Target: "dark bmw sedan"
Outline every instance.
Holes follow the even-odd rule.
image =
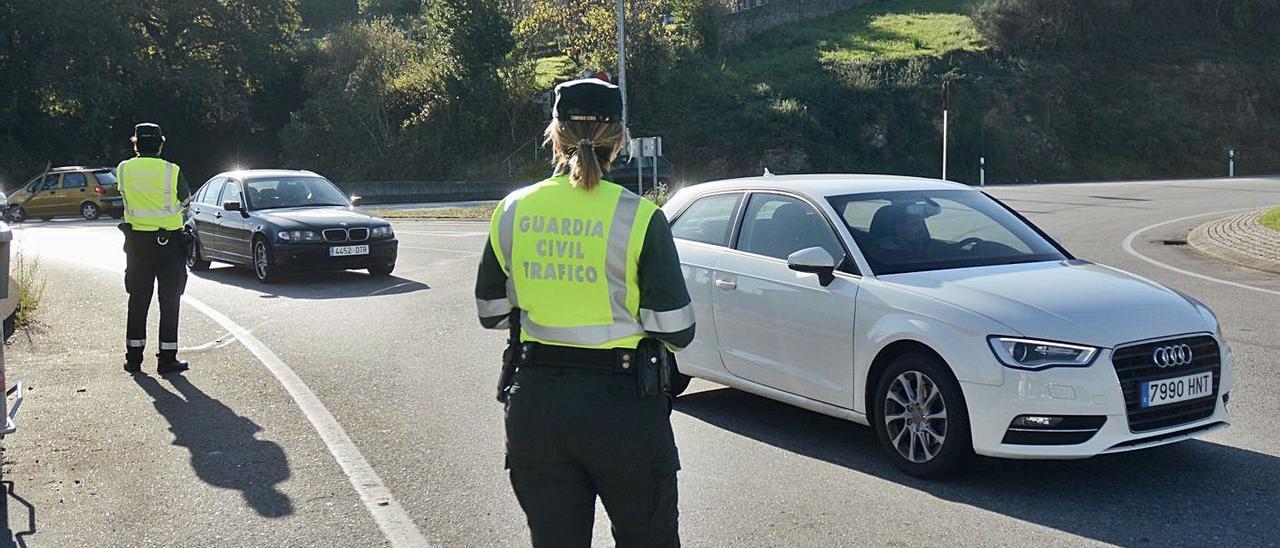
[[[205,270],[215,261],[250,267],[261,282],[271,283],[287,272],[330,270],[367,269],[372,276],[387,276],[394,270],[398,242],[388,221],[355,211],[353,201],[327,179],[308,171],[276,170],[243,170],[219,174],[208,181],[194,194],[186,213],[186,223],[197,235],[188,253],[188,267],[193,270]]]

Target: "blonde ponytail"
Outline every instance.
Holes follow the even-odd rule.
[[[606,123],[573,121],[563,122],[554,120],[546,127],[544,144],[551,144],[553,148],[553,163],[558,174],[568,172],[574,186],[586,191],[590,191],[596,188],[621,148],[625,133],[620,123],[614,122]]]

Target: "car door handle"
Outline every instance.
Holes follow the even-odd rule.
[[[218,219],[222,218],[222,216],[221,212],[217,212],[216,214],[215,212],[215,218],[219,218]]]
[[[715,285],[719,288],[728,291],[737,289],[737,284],[735,281],[726,279],[715,279]]]

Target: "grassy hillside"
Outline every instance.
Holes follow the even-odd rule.
[[[989,182],[1072,180],[1215,175],[1224,170],[1226,148],[1237,148],[1239,173],[1280,172],[1277,133],[1266,129],[1280,125],[1280,78],[1275,70],[1280,48],[1257,29],[1272,29],[1271,11],[1251,12],[1254,19],[1238,24],[1232,13],[1208,20],[1192,0],[1165,2],[1090,0],[1061,2],[893,0],[769,30],[736,49],[690,58],[662,88],[632,96],[634,133],[665,135],[668,153],[683,177],[689,180],[758,173],[766,166],[776,173],[808,171],[881,172],[937,176],[940,172],[940,84],[951,82],[951,177],[976,183],[978,156],[987,157]]]

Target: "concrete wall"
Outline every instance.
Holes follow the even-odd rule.
[[[395,203],[494,200],[500,199],[510,192],[529,183],[513,182],[407,181],[385,181],[381,182],[342,182],[337,184],[344,192],[362,197],[364,204],[382,204]]]
[[[751,36],[780,25],[821,17],[831,13],[876,2],[880,0],[775,0],[769,3],[749,9],[724,14],[720,17],[719,34],[721,47],[732,46],[743,43]]]

